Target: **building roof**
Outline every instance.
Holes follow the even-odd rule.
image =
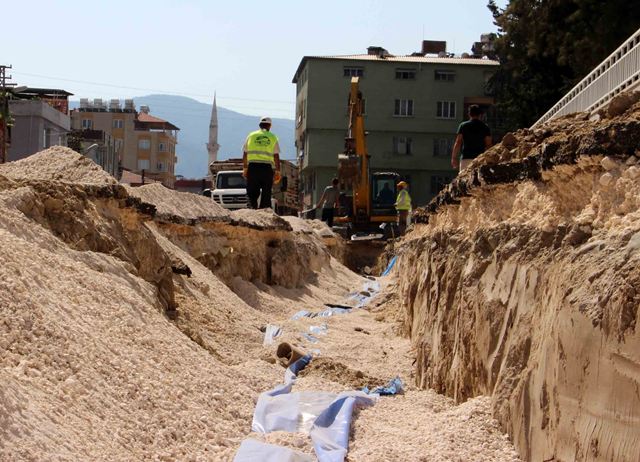
[[[70,96],[74,94],[62,89],[36,88],[29,87],[16,94],[16,96],[30,96],[51,97]]]
[[[311,59],[336,60],[374,61],[383,62],[410,63],[422,63],[452,65],[475,65],[496,66],[500,65],[499,61],[482,58],[468,58],[448,57],[426,56],[400,56],[388,55],[381,57],[377,55],[365,54],[359,54],[357,55],[314,56],[304,56],[299,65],[293,78],[292,83],[296,83],[300,73],[307,61]]]
[[[144,112],[139,112],[137,118],[136,129],[139,124],[144,128],[158,129],[175,130],[179,130],[179,128],[171,123],[163,119],[156,117]]]
[[[138,120],[142,122],[154,122],[163,123],[167,122],[166,120],[153,116],[147,113],[142,112],[138,112]]]
[[[120,181],[121,184],[138,185],[142,185],[142,175],[138,174],[125,169],[123,169],[122,174]],[[147,175],[145,178],[145,184],[158,183],[162,182],[149,178]]]

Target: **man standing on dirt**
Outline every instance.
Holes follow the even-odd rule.
[[[273,121],[268,117],[261,117],[259,124],[259,129],[249,134],[243,147],[243,175],[247,181],[247,194],[251,209],[271,208],[271,201],[272,185],[280,182],[281,176],[279,155],[280,151],[278,139],[270,130]],[[260,197],[260,201],[258,205],[258,197]]]
[[[491,135],[489,127],[480,119],[482,112],[481,108],[477,105],[471,105],[469,108],[469,120],[460,124],[458,128],[457,135],[452,151],[451,164],[454,169],[463,170],[477,157],[490,147],[492,143]],[[459,159],[459,155],[462,150],[462,155]]]
[[[401,181],[397,184],[398,192],[397,198],[394,205],[397,211],[398,215],[398,222],[399,234],[402,235],[405,233],[408,223],[409,214],[412,208],[411,203],[411,198],[409,194],[407,189],[408,185],[405,181]]]
[[[335,210],[338,206],[339,192],[338,186],[339,182],[338,178],[333,178],[331,185],[326,187],[318,203],[316,208],[322,207],[322,221],[326,222],[330,229],[333,225],[333,221]]]

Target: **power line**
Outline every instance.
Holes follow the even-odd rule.
[[[45,75],[21,72],[14,72],[14,74],[27,76],[44,78],[48,79],[99,86],[124,89],[172,94],[184,96],[193,96],[197,97],[210,98],[211,94],[203,94],[180,92],[170,90],[166,90],[126,86],[95,82],[71,79],[58,77],[54,77]],[[236,100],[258,102],[293,105],[295,102],[291,100],[271,100],[223,96],[218,96],[218,98],[230,100]]]
[[[160,104],[151,102],[149,105],[152,113],[165,112],[169,113],[172,115],[179,114],[188,117],[207,117],[207,124],[210,113],[210,108],[202,109],[203,110],[181,108],[177,110],[174,105]],[[255,116],[239,113],[236,117],[235,115],[229,116],[221,115],[218,113],[219,120],[241,120],[247,117],[253,117]],[[279,109],[269,111],[270,113],[287,114],[280,117],[276,117],[291,120],[290,113],[284,110],[280,110]],[[147,101],[141,104],[149,103]],[[144,97],[140,98],[144,101]],[[249,105],[244,107],[249,108]],[[157,111],[159,107],[160,111]],[[166,116],[170,118],[170,115]]]

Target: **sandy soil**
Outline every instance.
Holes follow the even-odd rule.
[[[310,440],[304,435],[276,433],[263,436],[249,432],[257,395],[282,382],[284,370],[274,359],[275,344],[264,348],[262,328],[268,323],[280,325],[285,333],[281,338],[314,353],[316,358],[298,380],[295,390],[339,391],[381,385],[398,374],[408,386],[405,395],[381,399],[374,407],[360,411],[353,426],[349,461],[414,460],[517,460],[515,452],[490,416],[487,400],[481,397],[459,406],[432,391],[418,391],[412,386],[413,354],[409,341],[396,335],[397,302],[392,297],[395,281],[385,280],[388,290],[366,308],[330,318],[290,320],[298,310],[321,311],[326,303],[351,303],[348,293],[360,290],[366,281],[329,256],[321,238],[328,235],[323,225],[243,212],[237,223],[238,236],[260,233],[270,243],[278,233],[301,233],[287,245],[303,248],[316,268],[304,284],[285,288],[238,276],[226,282],[202,262],[200,250],[217,239],[215,226],[203,232],[201,225],[156,223],[121,200],[96,195],[82,184],[112,184],[78,154],[58,148],[1,168],[0,173],[21,182],[0,181],[0,352],[0,461],[145,460],[177,461],[232,460],[242,440],[250,436],[311,453]],[[133,192],[169,215],[184,217],[214,217],[223,212],[197,198],[159,190],[156,185]],[[43,206],[51,192],[66,191],[58,182],[74,183],[84,203],[68,196],[53,208]],[[327,333],[311,344],[301,333],[326,322]],[[109,245],[86,238],[97,229],[107,229],[112,241]],[[188,253],[193,247],[172,240],[193,234],[199,241],[198,253]],[[175,300],[175,319],[166,316],[164,300]],[[36,191],[28,182],[36,179],[47,187]],[[170,271],[177,261],[190,273]]]
[[[304,318],[294,321],[282,317],[283,312],[289,315],[299,311],[300,306],[284,308],[280,297],[264,293],[260,296],[270,300],[271,322],[283,328],[284,334],[276,340],[285,341],[315,355],[314,361],[299,376],[293,391],[321,391],[338,392],[382,385],[398,375],[405,382],[406,391],[403,395],[381,398],[374,407],[360,410],[354,419],[348,461],[466,461],[470,460],[497,461],[519,461],[513,446],[492,417],[490,399],[480,397],[458,406],[451,400],[430,390],[418,390],[413,385],[412,363],[414,357],[409,340],[397,336],[393,317],[395,309],[383,293],[366,308],[356,310],[351,313],[324,318]],[[305,435],[276,432],[265,435],[251,433],[252,438],[313,454],[310,441]],[[318,342],[311,342],[301,334],[309,332],[309,326],[327,325],[327,335],[317,335]],[[394,291],[393,279],[381,280],[386,293]],[[361,288],[364,279],[352,283],[351,290]],[[310,311],[319,311],[322,307],[306,305]],[[276,342],[273,347],[265,348],[267,355],[275,349]],[[342,303],[349,304],[349,298],[343,298]],[[274,385],[283,380],[279,376]],[[276,305],[281,305],[279,315]]]
[[[0,165],[0,175],[13,179],[45,180],[50,181],[61,181],[69,183],[92,184],[117,184],[117,181],[100,167],[87,157],[80,156],[73,150],[59,146],[55,146],[20,160]]]
[[[418,223],[398,247],[398,270],[405,275],[399,282],[403,308],[403,327],[416,349],[416,382],[461,401],[483,394],[492,395],[493,414],[512,438],[521,457],[526,460],[637,461],[640,450],[640,309],[640,102],[640,93],[617,96],[606,110],[596,114],[570,114],[532,130],[524,129],[504,137],[503,141],[476,159],[427,206],[417,212]]]

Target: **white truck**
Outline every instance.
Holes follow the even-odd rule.
[[[224,208],[235,210],[234,209],[248,208],[248,200],[246,188],[246,180],[242,175],[242,171],[234,170],[232,171],[220,171],[216,174],[214,190],[210,192],[212,199]]]
[[[246,208],[249,206],[246,188],[246,181],[242,174],[242,170],[223,170],[216,173],[214,189],[210,193],[213,200],[224,208],[232,210]],[[277,205],[277,200],[271,197],[271,207],[275,212]]]

